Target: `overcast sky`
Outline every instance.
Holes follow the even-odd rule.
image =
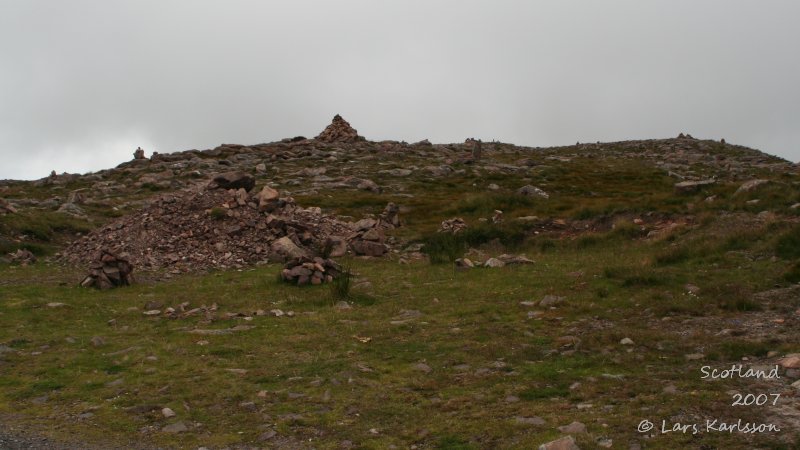
[[[746,145],[798,162],[800,153],[800,2],[793,0],[593,0],[511,1],[420,0],[250,1],[0,0],[0,178],[33,179],[46,176],[51,170],[83,173],[110,167],[130,159],[137,146],[160,152],[212,148],[221,143],[255,144],[297,135],[316,136],[338,112],[370,140],[458,142],[470,137],[534,146],[564,145],[582,142],[671,137],[681,132]]]

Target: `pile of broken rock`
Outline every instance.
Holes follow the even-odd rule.
[[[291,197],[281,198],[278,191],[268,186],[256,191],[253,177],[243,172],[231,172],[215,176],[210,183],[158,197],[137,213],[120,218],[71,243],[61,256],[62,260],[73,263],[91,263],[98,251],[127,252],[131,264],[142,270],[166,269],[176,274],[213,268],[238,268],[269,261],[285,261],[300,257],[312,257],[332,241],[338,249],[337,257],[343,255],[349,247],[357,255],[381,256],[388,251],[383,230],[399,225],[396,206],[390,204],[379,220],[369,219],[352,224],[323,213],[319,207],[303,208],[298,206]]]

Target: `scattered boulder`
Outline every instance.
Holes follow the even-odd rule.
[[[188,431],[188,427],[182,422],[177,422],[172,424],[167,425],[162,428],[162,432],[172,434],[182,433]]]
[[[259,208],[265,209],[271,206],[275,205],[278,200],[280,195],[278,191],[268,186],[264,186],[260,192],[256,196],[258,203]]]
[[[782,367],[789,369],[800,369],[800,354],[789,354],[778,362]]]
[[[309,284],[316,285],[333,281],[337,277],[342,273],[341,267],[332,260],[319,257],[310,258],[306,257],[294,258],[286,264],[281,272],[281,278],[283,281],[298,285],[305,285]]]
[[[345,120],[338,114],[334,116],[331,124],[326,127],[316,138],[316,140],[328,143],[351,143],[365,140],[363,137],[359,136],[356,130]]]
[[[491,268],[500,268],[505,266],[506,265],[504,262],[497,258],[490,258],[484,263],[484,267]]]
[[[449,175],[455,171],[451,166],[444,164],[446,165],[434,166],[427,166],[422,169],[426,171],[432,175],[436,177],[445,177]]]
[[[338,236],[331,236],[326,239],[324,246],[325,250],[323,253],[327,253],[329,257],[341,257],[346,255],[347,251],[347,242],[345,238]]]
[[[0,215],[3,215],[11,213],[16,213],[17,211],[15,207],[10,204],[7,200],[0,198]]]
[[[527,185],[518,189],[516,192],[520,195],[536,197],[547,199],[549,198],[549,194],[537,187],[531,185]]]
[[[375,227],[378,223],[375,219],[369,218],[364,218],[352,224],[352,227],[356,232],[365,231]]]
[[[558,305],[563,303],[567,299],[564,297],[552,295],[545,295],[543,299],[539,302],[539,306],[544,307],[549,307]]]
[[[526,417],[519,416],[515,417],[516,424],[528,425],[541,426],[546,424],[546,421],[540,417],[536,416],[530,417]]]
[[[307,257],[309,256],[306,250],[297,245],[290,237],[284,236],[273,242],[270,247],[273,253],[277,255],[279,258],[288,259],[297,259]]]
[[[741,185],[734,194],[734,195],[742,193],[750,192],[765,184],[769,183],[771,181],[764,179],[756,179],[745,182]]]
[[[429,374],[432,370],[432,368],[428,365],[424,363],[419,363],[412,366],[412,369],[416,371],[426,373],[424,374]]]
[[[375,193],[381,193],[382,190],[378,184],[371,180],[367,179],[356,179],[359,181],[356,185],[356,189],[368,191]]]
[[[587,429],[585,425],[580,422],[575,421],[567,425],[558,427],[559,431],[569,434],[581,434],[586,433]]]
[[[211,189],[219,188],[224,189],[238,189],[242,188],[248,192],[255,187],[255,177],[240,171],[234,171],[220,174],[214,177],[208,187]]]
[[[79,285],[83,287],[94,287],[102,290],[117,287],[130,285],[133,280],[132,274],[133,270],[133,266],[129,263],[125,253],[117,255],[107,250],[102,250],[97,260],[90,265],[89,273]]]
[[[566,436],[550,442],[540,445],[538,450],[580,450],[572,436]]]
[[[355,254],[359,255],[377,257],[383,256],[388,250],[387,246],[383,243],[365,240],[358,240],[350,243],[350,246]]]
[[[379,174],[395,176],[396,177],[405,177],[410,175],[413,173],[412,170],[406,169],[397,168],[393,169],[390,169],[382,170],[378,172]]]
[[[460,268],[469,269],[473,268],[476,266],[475,265],[470,259],[466,258],[459,258],[455,260],[455,265]]]
[[[497,259],[508,265],[534,264],[535,262],[529,259],[524,255],[516,255],[502,254],[497,257]]]
[[[83,209],[74,203],[67,202],[61,205],[57,211],[57,212],[67,214],[79,218],[85,218],[86,214]]]
[[[712,179],[705,179],[707,180],[691,181],[685,181],[677,183],[674,186],[676,193],[684,194],[689,193],[693,193],[698,191],[708,186],[712,185],[716,183],[716,181]]]
[[[68,203],[79,204],[84,204],[86,200],[84,194],[85,189],[78,189],[69,193],[67,201]]]

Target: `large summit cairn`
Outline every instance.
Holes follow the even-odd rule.
[[[359,136],[356,130],[345,120],[338,114],[334,116],[331,124],[326,127],[316,138],[317,140],[328,143],[351,143],[365,140],[365,138]]]

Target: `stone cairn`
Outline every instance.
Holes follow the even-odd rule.
[[[134,268],[128,261],[126,253],[122,253],[118,255],[106,250],[102,250],[97,261],[93,262],[90,266],[89,274],[83,280],[79,285],[83,287],[94,287],[103,290],[117,287],[130,285],[133,281],[132,273]]]
[[[291,260],[284,265],[284,269],[281,272],[281,279],[288,283],[299,285],[318,285],[331,282],[342,273],[341,267],[331,259],[324,259],[320,257],[299,257]]]
[[[482,152],[482,143],[480,139],[473,139],[472,144],[473,145],[472,152],[472,159],[475,161],[479,161],[481,160]]]
[[[15,252],[9,253],[12,263],[21,265],[26,266],[36,263],[37,259],[33,253],[26,249],[19,249]]]
[[[368,218],[358,221],[353,225],[354,231],[348,238],[352,251],[357,255],[379,257],[387,253],[389,249],[385,243],[386,236],[382,228],[379,226],[381,221]]]
[[[316,140],[328,143],[351,143],[365,140],[365,138],[359,136],[356,130],[338,114],[334,116],[331,124],[324,129],[316,138]]]
[[[399,217],[399,208],[395,203],[389,202],[380,216],[382,223],[390,226],[390,228],[395,228],[400,227],[401,223]]]
[[[378,219],[367,218],[360,220],[352,225],[354,231],[348,237],[349,246],[356,255],[378,257],[382,256],[390,250],[386,243],[387,237],[384,231],[396,228],[401,226],[399,215],[399,208],[396,204],[389,202],[381,214]]]
[[[457,234],[457,233],[461,232],[467,228],[466,222],[461,218],[451,218],[443,221],[440,226],[438,232]]]

